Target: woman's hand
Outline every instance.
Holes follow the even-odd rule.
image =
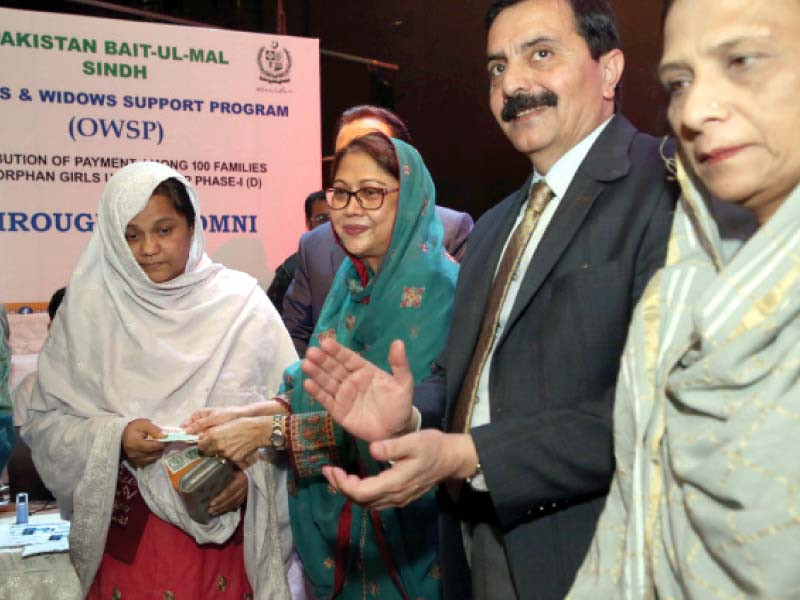
[[[188,433],[193,434],[199,433],[209,428],[226,423],[241,417],[246,416],[246,406],[224,406],[226,407],[203,408],[196,411],[181,425]]]
[[[121,444],[123,455],[134,467],[143,467],[159,459],[163,452],[166,444],[150,439],[146,439],[148,436],[152,438],[160,438],[164,435],[161,429],[147,419],[136,419],[127,424],[123,432]]]
[[[245,405],[198,409],[181,426],[189,433],[199,433],[212,427],[226,423],[238,418],[262,416],[270,416],[289,413],[285,405],[273,399]]]
[[[264,401],[256,404],[248,405],[251,409],[249,416],[270,416],[291,414],[288,408],[288,401],[284,399],[280,402],[275,399]]]
[[[237,463],[246,463],[249,456],[260,447],[267,445],[269,435],[271,431],[271,417],[247,417],[234,420],[211,428],[199,434],[198,448],[204,455],[219,455]]]
[[[237,469],[233,478],[226,488],[213,498],[209,507],[210,514],[214,516],[238,509],[246,501],[248,490],[248,481],[246,475],[241,471]]]

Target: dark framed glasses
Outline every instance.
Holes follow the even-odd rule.
[[[376,210],[381,207],[387,194],[399,191],[399,188],[390,189],[374,187],[364,187],[354,191],[339,187],[325,189],[325,196],[329,207],[334,210],[340,210],[345,208],[354,196],[361,208],[365,210]]]

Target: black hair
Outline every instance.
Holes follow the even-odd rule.
[[[190,228],[194,227],[195,219],[195,211],[185,185],[177,178],[171,177],[161,182],[153,191],[151,195],[161,195],[169,198],[176,211],[186,219],[187,223]]]
[[[49,315],[50,320],[53,321],[58,310],[62,302],[66,292],[66,287],[61,287],[53,293],[49,302],[47,311]]]
[[[569,2],[575,19],[578,33],[586,42],[592,57],[595,61],[611,50],[620,48],[620,41],[616,19],[608,0],[564,0]],[[489,8],[486,15],[486,27],[488,31],[499,13],[505,9],[518,3],[523,0],[496,0]]]
[[[397,154],[394,146],[388,137],[383,132],[370,132],[351,141],[348,145],[341,149],[335,154],[331,169],[331,179],[334,179],[342,158],[347,154],[353,152],[363,152],[375,160],[382,169],[397,179],[400,179]]]
[[[661,23],[662,33],[665,26],[667,16],[673,4],[674,4],[674,0],[663,0],[662,5]]]
[[[358,105],[347,109],[341,115],[337,123],[334,138],[338,137],[340,130],[346,125],[357,120],[367,118],[373,118],[386,124],[392,130],[392,137],[396,138],[411,144],[412,140],[409,130],[403,120],[393,112],[385,108],[372,105]]]
[[[315,191],[307,196],[305,203],[305,214],[306,220],[311,219],[313,206],[315,202],[321,201],[322,203],[326,202],[326,197],[324,191]]]

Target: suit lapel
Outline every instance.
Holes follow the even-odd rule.
[[[338,244],[334,240],[334,248],[329,257],[330,261],[330,270],[334,277],[347,254],[340,248]]]
[[[328,253],[328,257],[330,269],[330,277],[331,281],[335,276],[346,255],[344,251],[336,240],[336,236],[333,230],[332,222],[321,226],[327,228],[326,238],[327,236],[326,245],[330,250]]]
[[[627,174],[630,164],[627,153],[632,138],[636,131],[624,117],[617,115],[610,122],[593,146],[578,169],[568,189],[536,250],[524,277],[505,328],[504,337],[536,294],[580,229],[593,205],[609,183]]]

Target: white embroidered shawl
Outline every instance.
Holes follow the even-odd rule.
[[[653,598],[799,598],[800,592],[800,465],[796,444],[800,436],[800,189],[795,189],[775,214],[724,265],[718,230],[704,203],[682,169],[678,172],[684,193],[676,213],[666,265],[650,283],[634,315],[618,381],[614,419],[616,474],[591,547],[569,597],[637,599]]]
[[[58,500],[63,516],[72,519],[70,553],[85,591],[91,585],[103,553],[113,503],[122,431],[129,421],[144,416],[159,425],[178,425],[199,407],[250,403],[276,393],[284,368],[296,360],[296,353],[279,316],[253,278],[211,262],[205,254],[203,231],[195,192],[181,175],[160,163],[144,162],[126,166],[110,179],[101,197],[97,226],[69,281],[68,290],[41,354],[37,380],[23,435],[30,445],[37,469]],[[163,284],[152,283],[135,261],[124,236],[127,223],[144,208],[157,184],[173,176],[187,186],[197,216],[185,273]],[[246,517],[246,563],[257,598],[288,598],[284,563],[288,564],[292,550],[284,472],[263,461],[248,469],[250,484]],[[199,542],[225,542],[239,524],[239,511],[216,517],[206,527],[191,520],[169,482],[160,460],[142,469],[134,469],[144,500],[157,516],[180,527]]]

